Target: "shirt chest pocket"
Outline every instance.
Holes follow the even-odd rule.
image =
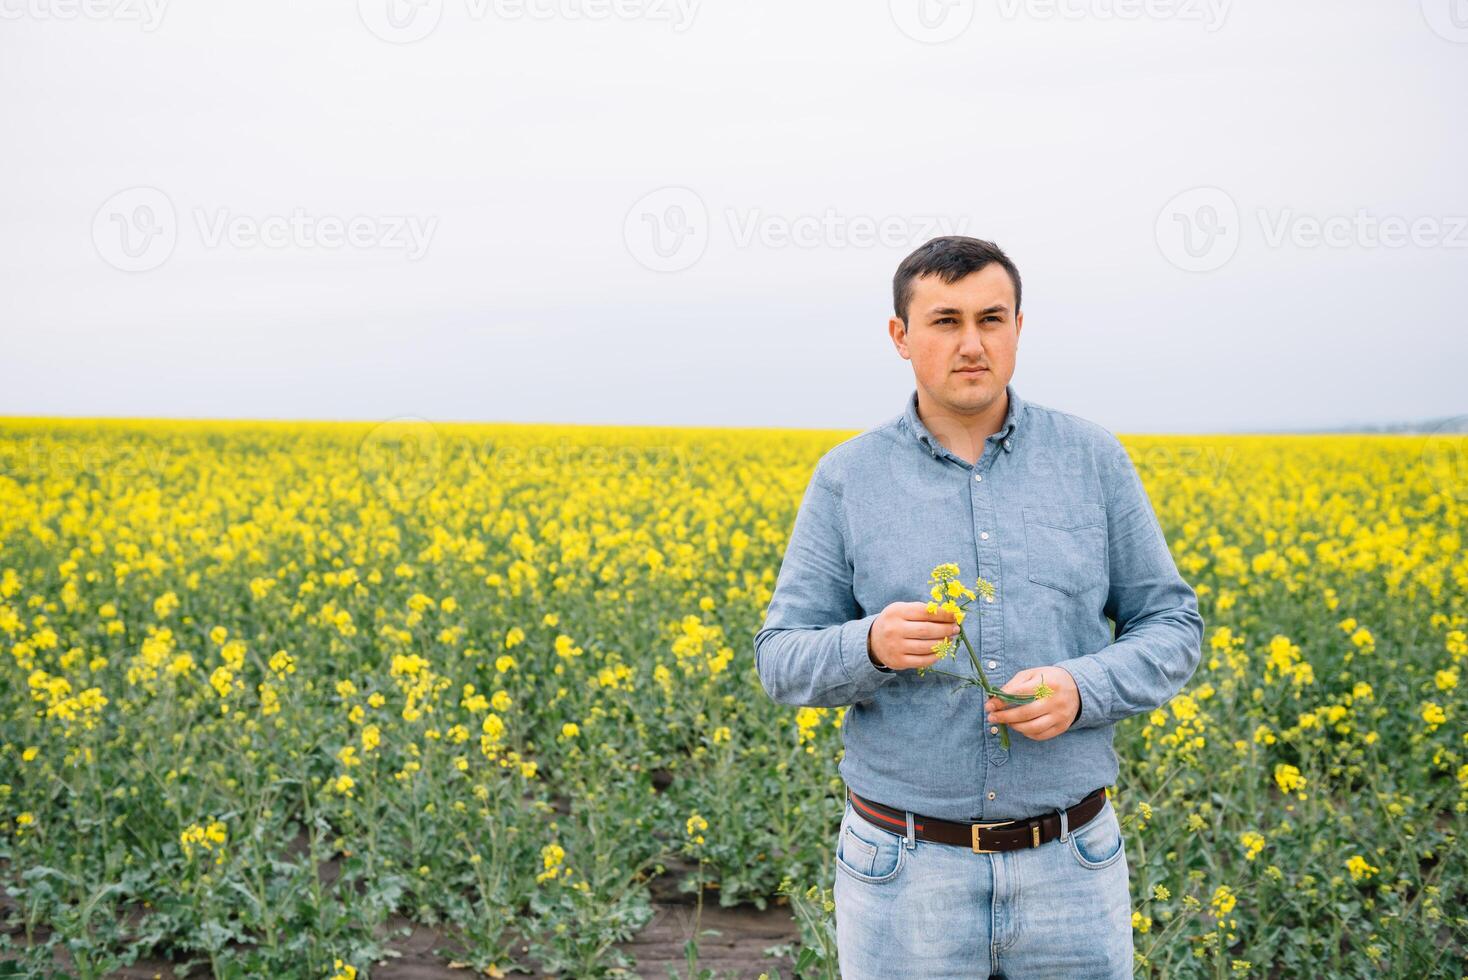
[[[1058,508],[1026,507],[1023,512],[1028,581],[1076,597],[1108,582],[1106,527],[1104,511],[1098,504]]]

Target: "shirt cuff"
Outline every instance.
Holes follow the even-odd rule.
[[[1070,730],[1094,727],[1107,723],[1104,694],[1107,681],[1103,667],[1093,654],[1059,662],[1055,666],[1065,669],[1072,677],[1077,687],[1080,700],[1080,714],[1071,726]]]
[[[840,651],[845,672],[854,689],[853,702],[869,699],[876,690],[895,675],[896,671],[880,666],[873,662],[868,652],[868,637],[872,625],[879,614],[874,613],[861,618],[848,621],[842,625]]]

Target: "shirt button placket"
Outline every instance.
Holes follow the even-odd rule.
[[[1002,661],[1003,632],[1002,625],[1002,584],[1000,580],[1000,553],[997,522],[997,510],[993,497],[992,473],[987,478],[978,468],[991,466],[996,454],[988,446],[979,461],[970,486],[976,532],[976,551],[980,576],[993,583],[995,591],[993,602],[978,599],[981,604],[979,623],[984,670],[993,683],[1001,683],[996,671]],[[998,777],[999,768],[1007,762],[1009,753],[1000,746],[998,725],[987,725],[988,736],[985,740],[985,798],[990,801],[995,800],[997,790],[1003,788]]]

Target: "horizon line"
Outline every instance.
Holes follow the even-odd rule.
[[[642,422],[524,421],[496,419],[429,418],[411,415],[362,418],[317,418],[240,416],[34,415],[0,414],[0,425],[16,422],[45,422],[49,421],[131,423],[160,422],[233,424],[384,425],[397,422],[452,426],[501,426],[583,428],[661,429],[789,432],[858,433],[873,427],[736,425],[710,425]],[[1349,423],[1323,426],[1159,431],[1116,431],[1117,435],[1142,436],[1312,435],[1398,435],[1431,434],[1444,424],[1460,418],[1468,430],[1468,413],[1415,420],[1378,423]],[[1463,429],[1447,430],[1456,434]]]

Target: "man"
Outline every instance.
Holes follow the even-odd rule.
[[[1128,870],[1117,817],[1105,791],[1119,773],[1111,736],[1116,722],[1164,703],[1188,681],[1200,659],[1203,627],[1194,590],[1181,578],[1135,468],[1115,436],[1097,424],[1020,398],[1011,383],[1022,324],[1020,275],[994,244],[962,236],[930,240],[905,259],[896,272],[889,333],[899,354],[912,363],[916,386],[901,415],[832,447],[819,461],[804,495],[755,650],[761,683],[774,701],[801,706],[850,706],[842,724],[845,752],[839,768],[849,790],[835,850],[835,911],[840,969],[845,980],[899,977],[1131,977],[1133,969]],[[934,646],[957,630],[952,614],[926,612],[933,567],[956,562],[969,589],[980,575],[994,585],[993,599],[968,605],[962,627],[991,682],[1013,694],[1029,694],[1043,681],[1054,693],[1030,704],[1007,705],[934,670]],[[961,640],[957,657],[938,669],[974,674]],[[1011,745],[1003,748],[1000,724],[1009,726]]]

